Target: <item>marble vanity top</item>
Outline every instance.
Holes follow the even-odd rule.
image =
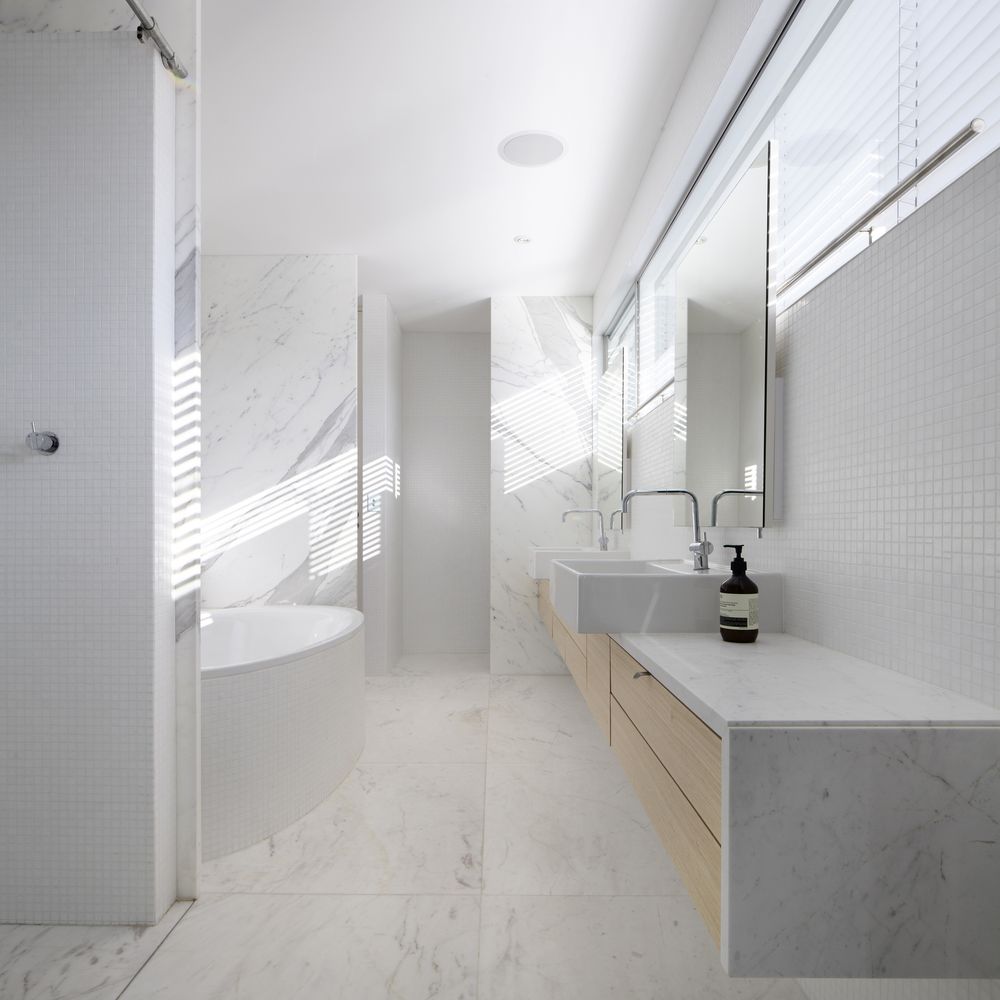
[[[743,645],[723,642],[717,635],[701,633],[667,634],[616,634],[612,638],[721,736],[729,726],[1000,726],[1000,710],[947,690],[786,634],[761,634],[756,643]]]

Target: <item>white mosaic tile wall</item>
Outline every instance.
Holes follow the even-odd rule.
[[[562,673],[566,670],[537,614],[537,587],[526,571],[530,547],[589,544],[594,534],[591,519],[578,517],[561,524],[562,510],[592,507],[592,300],[588,298],[502,297],[491,301],[492,428],[490,537],[491,541],[491,616],[490,649],[492,673],[508,674]]]
[[[994,154],[912,215],[781,316],[778,325],[778,374],[786,379],[786,521],[751,550],[757,565],[784,572],[787,631],[995,705],[1000,704],[997,638],[998,449],[1000,421],[1000,155]]]
[[[357,258],[350,255],[241,256],[206,255],[203,259],[202,420],[203,601],[207,607],[292,603],[356,606],[358,434],[357,429]]]
[[[0,813],[0,921],[55,923],[154,923],[173,896],[173,837],[156,812],[172,806],[172,648],[168,527],[157,514],[170,507],[169,370],[173,347],[173,192],[162,184],[171,165],[172,113],[167,121],[170,87],[153,52],[120,34],[0,33],[0,160],[4,165],[5,212],[0,234],[0,466],[0,635],[0,677],[0,761],[4,806]],[[50,458],[27,452],[23,440],[31,419],[61,435],[60,451]]]

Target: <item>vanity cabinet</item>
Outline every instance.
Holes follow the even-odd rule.
[[[540,587],[539,607],[578,687],[614,750],[717,945],[722,965],[732,977],[1000,978],[1000,710],[786,634],[762,634],[757,643],[734,648],[709,633],[577,635],[559,620]]]

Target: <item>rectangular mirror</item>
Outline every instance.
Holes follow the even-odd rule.
[[[673,465],[677,480],[700,499],[703,525],[711,524],[711,499],[723,491],[735,491],[719,500],[717,522],[720,526],[763,527],[765,522],[765,488],[766,436],[771,332],[767,301],[769,164],[766,146],[733,188],[675,268],[671,268],[674,315],[674,391],[675,425]]]
[[[596,506],[607,514],[619,507],[623,493],[623,480],[624,364],[625,351],[620,347],[609,356],[606,369],[598,380],[595,413],[595,456]]]

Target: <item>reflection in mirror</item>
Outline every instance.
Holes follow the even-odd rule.
[[[595,417],[595,469],[597,494],[596,505],[607,515],[620,506],[623,489],[623,400],[624,350],[618,349],[609,357],[606,369],[598,381]]]
[[[685,488],[698,495],[708,524],[711,499],[722,490],[764,491],[766,385],[767,381],[767,272],[768,164],[766,147],[705,227],[676,270],[675,298],[676,320],[674,401],[675,425],[674,468]],[[764,520],[763,496],[735,495],[720,500],[717,523],[721,526],[763,527]]]

